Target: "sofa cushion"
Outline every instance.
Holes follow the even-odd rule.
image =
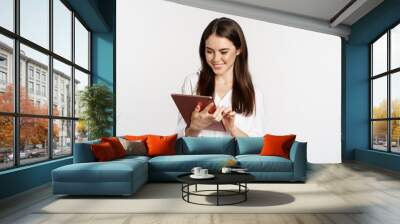
[[[229,159],[236,159],[230,155],[222,155],[210,154],[208,155],[184,155],[164,156],[154,157],[149,160],[149,169],[151,172],[158,171],[168,172],[172,171],[177,172],[191,172],[192,167],[202,167],[208,169],[212,172],[218,171],[226,164]]]
[[[274,156],[270,156],[250,155],[239,155],[235,157],[238,161],[241,168],[247,168],[249,172],[292,172],[293,170],[293,165],[292,161],[289,160],[282,157]]]
[[[126,156],[126,152],[123,146],[117,137],[104,137],[100,139],[102,140],[100,141],[104,142],[108,142],[112,147],[114,151],[117,158],[121,158]]]
[[[146,141],[148,149],[148,156],[155,157],[153,156],[171,155],[175,155],[176,153],[176,146],[177,134],[172,135],[168,136],[164,136],[152,135],[148,136]]]
[[[104,142],[97,144],[93,144],[91,145],[91,149],[97,161],[101,161],[100,162],[113,160],[117,158],[118,158],[115,151],[110,143],[106,142]]]
[[[237,138],[236,139],[236,155],[253,154],[259,154],[263,146],[263,137],[239,137]]]
[[[128,182],[132,181],[132,177],[134,172],[143,172],[143,175],[149,175],[144,172],[146,166],[147,166],[146,162],[138,159],[131,159],[130,161],[124,160],[117,160],[104,162],[79,163],[67,165],[56,169],[52,171],[53,181],[62,182]]]
[[[191,155],[206,154],[216,154],[235,155],[235,143],[234,138],[230,137],[181,137],[181,144],[178,148],[177,154]]]
[[[147,155],[147,150],[145,142],[144,142],[140,140],[128,140],[123,138],[119,138],[120,141],[124,148],[126,152],[126,155],[139,155],[143,156]]]
[[[260,155],[265,156],[278,156],[283,157],[289,159],[290,151],[292,145],[295,140],[296,136],[297,135],[287,135],[279,136],[266,134],[264,137],[264,142],[263,147],[261,150]]]

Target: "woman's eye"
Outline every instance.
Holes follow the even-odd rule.
[[[207,54],[211,54],[213,52],[209,51],[206,51]]]
[[[220,53],[224,55],[228,53],[229,52],[222,52]]]

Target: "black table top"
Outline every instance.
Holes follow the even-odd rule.
[[[186,174],[178,175],[177,180],[183,183],[190,184],[229,184],[242,183],[246,183],[251,182],[255,180],[254,176],[248,173],[225,173],[227,174],[219,173],[211,173],[216,177],[209,179],[194,179],[189,176],[193,173],[188,173]]]

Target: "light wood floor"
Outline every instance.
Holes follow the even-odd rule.
[[[99,223],[110,224],[168,224],[190,223],[195,224],[215,224],[226,223],[233,224],[244,223],[248,224],[271,223],[302,223],[306,224],[321,223],[369,223],[396,224],[400,223],[400,174],[391,172],[357,163],[343,163],[345,164],[309,165],[308,183],[316,183],[335,193],[349,203],[353,201],[362,202],[368,205],[363,208],[361,213],[351,214],[240,214],[37,214],[32,212],[37,208],[55,199],[48,184],[25,193],[0,201],[0,223],[54,224],[74,223],[91,224]]]

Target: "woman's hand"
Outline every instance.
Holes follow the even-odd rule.
[[[197,136],[201,130],[202,130],[211,125],[212,123],[221,121],[223,117],[222,112],[227,109],[224,107],[217,107],[213,114],[209,112],[211,110],[214,105],[214,103],[209,103],[204,109],[200,111],[201,108],[200,105],[197,105],[191,116],[191,121],[190,125],[186,130],[186,136]]]
[[[223,117],[222,121],[227,132],[229,132],[232,136],[237,137],[247,137],[248,135],[244,132],[235,126],[235,117],[236,113],[234,110],[233,112],[231,108],[226,108],[223,112]]]
[[[231,108],[226,108],[223,112],[223,117],[222,121],[226,130],[227,131],[232,134],[232,132],[234,132],[235,127],[234,123],[235,119],[235,116],[236,114],[234,110],[233,112]]]

